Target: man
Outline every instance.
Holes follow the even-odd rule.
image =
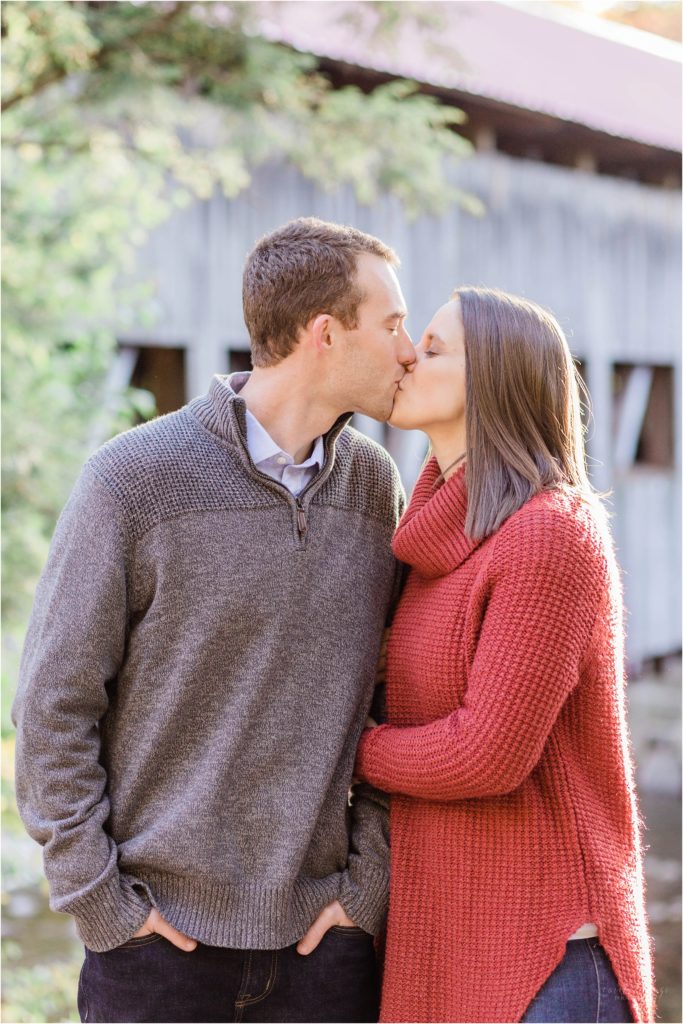
[[[115,436],[88,460],[59,519],[29,625],[13,719],[17,727],[17,800],[27,830],[43,847],[52,908],[72,914],[87,951],[79,984],[79,1012],[88,1021],[369,1021],[378,1018],[378,982],[372,941],[385,916],[388,884],[387,805],[371,787],[358,787],[348,805],[355,749],[370,706],[383,630],[401,582],[389,543],[405,499],[395,466],[383,449],[347,425],[352,411],[387,420],[398,384],[415,362],[393,252],[377,239],[348,227],[302,218],[261,239],[246,261],[243,293],[254,371],[214,378],[207,393],[176,412]]]

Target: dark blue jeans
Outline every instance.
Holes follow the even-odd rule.
[[[597,938],[568,940],[565,956],[541,988],[521,1019],[528,1024],[563,1024],[567,1022],[633,1022],[628,1002],[620,988],[607,955]]]
[[[277,951],[241,951],[198,944],[193,952],[184,952],[159,935],[143,936],[101,954],[86,949],[78,987],[78,1007],[81,1021],[94,1022],[213,1022],[372,1022],[378,1021],[380,985],[373,938],[359,928],[331,927],[315,951],[307,956],[298,955],[295,945]]]

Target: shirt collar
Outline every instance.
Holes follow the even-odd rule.
[[[219,443],[232,451],[241,462],[246,473],[264,486],[263,475],[255,468],[246,445],[246,403],[239,395],[239,391],[249,377],[249,372],[230,375],[235,390],[228,384],[228,375],[215,374],[212,378],[207,393],[190,400],[187,407],[189,414],[195,417],[204,428],[216,437]],[[323,437],[324,464],[314,480],[307,488],[309,498],[324,485],[328,478],[334,473],[337,459],[337,441],[353,417],[351,411],[340,415]],[[278,482],[272,481],[273,488]]]
[[[255,465],[261,464],[274,457],[283,456],[292,457],[278,446],[256,417],[247,408],[246,413],[247,435],[247,444],[249,452]],[[324,463],[324,445],[322,435],[316,439],[311,455],[304,462],[292,464],[299,468],[306,468],[316,466],[320,469]]]
[[[248,408],[246,408],[246,433],[247,447],[255,467],[275,457],[282,456],[292,457],[278,446],[260,422]],[[319,436],[315,441],[312,452],[308,459],[301,463],[291,464],[299,468],[317,467],[322,468],[325,460],[324,441],[323,436]],[[222,378],[222,384],[227,387],[235,394],[239,393],[249,376],[249,371],[239,371]]]

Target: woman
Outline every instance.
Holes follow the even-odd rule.
[[[565,338],[553,317],[531,302],[492,290],[461,288],[435,315],[418,345],[416,367],[403,380],[390,423],[427,432],[432,450],[393,542],[395,555],[411,567],[393,625],[387,656],[387,724],[363,732],[355,775],[391,794],[392,879],[382,1011],[384,1021],[649,1021],[653,1019],[651,952],[644,909],[641,831],[625,715],[620,586],[602,506],[586,477],[576,374]]]

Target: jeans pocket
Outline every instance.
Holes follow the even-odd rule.
[[[133,937],[115,948],[116,949],[123,949],[136,948],[150,944],[161,940],[164,937],[159,933],[152,933],[147,935],[137,937]]]
[[[354,936],[365,936],[369,938],[373,938],[370,934],[358,926],[332,925],[328,931],[342,934],[346,934]]]

